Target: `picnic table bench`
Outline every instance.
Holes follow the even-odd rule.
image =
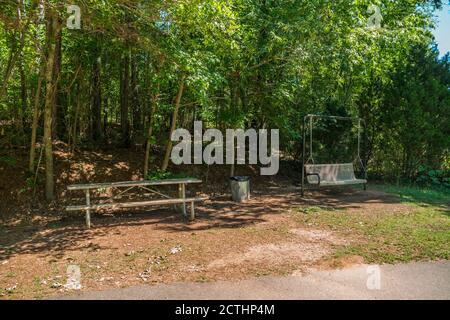
[[[86,204],[69,206],[65,207],[67,211],[86,211],[86,224],[89,229],[91,226],[91,218],[90,216],[91,210],[127,208],[148,206],[157,205],[177,205],[181,204],[182,213],[186,218],[186,204],[190,203],[191,210],[190,213],[190,220],[195,220],[195,213],[194,204],[195,202],[207,200],[207,197],[186,197],[186,186],[190,184],[198,184],[202,182],[200,179],[187,178],[185,179],[145,180],[139,181],[130,181],[106,183],[79,184],[73,185],[69,185],[67,188],[68,191],[84,191],[85,195]],[[136,188],[145,190],[161,197],[160,199],[126,202],[118,202],[121,196]],[[116,189],[120,191],[119,194],[112,196],[105,202],[95,204],[91,203],[91,191],[107,190],[108,189]],[[175,198],[153,189],[150,187],[167,186],[173,185],[178,185],[178,197]]]

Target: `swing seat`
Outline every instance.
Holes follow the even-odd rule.
[[[357,179],[355,176],[353,163],[348,163],[344,164],[311,164],[305,165],[305,169],[307,180],[309,184],[314,184],[320,186],[336,186],[345,185],[366,184],[368,180],[362,179]]]

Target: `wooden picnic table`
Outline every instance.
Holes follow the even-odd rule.
[[[122,208],[128,208],[154,205],[181,204],[183,215],[187,217],[186,208],[186,203],[190,203],[191,208],[190,217],[191,221],[195,219],[195,215],[194,202],[203,201],[207,199],[206,197],[196,197],[186,198],[186,186],[190,184],[198,184],[203,182],[201,180],[192,178],[187,178],[183,179],[148,180],[136,181],[131,181],[104,183],[78,184],[68,186],[66,190],[73,191],[84,191],[85,195],[86,204],[65,207],[67,211],[86,211],[86,224],[89,229],[91,226],[91,218],[90,216],[91,210],[97,210],[107,208],[115,209]],[[118,197],[119,198],[133,189],[142,189],[154,194],[159,195],[161,199],[127,202],[117,202]],[[124,189],[119,194],[112,197],[106,202],[94,204],[91,203],[91,190],[104,190],[106,189]],[[150,187],[165,186],[170,186],[173,185],[178,185],[178,197],[174,198],[159,191],[153,189]]]

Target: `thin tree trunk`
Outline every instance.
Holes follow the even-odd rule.
[[[42,85],[43,79],[45,75],[45,67],[44,58],[41,41],[39,41],[38,33],[40,29],[40,25],[36,25],[35,37],[37,39],[35,51],[39,53],[39,58],[38,79],[37,86],[34,97],[33,114],[32,124],[31,139],[30,147],[29,168],[30,173],[34,172],[34,168],[36,149],[37,134],[37,130],[39,123],[40,113],[40,108]]]
[[[231,76],[230,83],[230,109],[232,110],[234,117],[238,113],[240,94],[240,90],[239,86],[240,80],[240,73],[238,72],[233,72]],[[235,159],[233,159],[233,162],[230,167],[230,177],[232,177],[236,175],[236,168]],[[233,144],[235,147],[235,140]],[[235,150],[235,156],[236,154],[236,148]]]
[[[61,101],[58,91],[59,76],[61,71],[62,55],[62,35],[60,26],[61,22],[59,18],[55,18],[57,21],[57,25],[54,36],[56,45],[55,47],[54,68],[53,74],[54,78],[54,97],[52,123],[52,138],[57,139],[59,135],[64,133],[64,110],[62,110],[60,105]]]
[[[42,87],[42,79],[44,75],[44,65],[42,65],[38,76],[38,80],[37,87],[34,99],[33,116],[32,126],[31,139],[30,149],[29,168],[29,172],[34,172],[34,166],[36,147],[37,133],[37,129],[39,121],[40,111],[40,98]]]
[[[162,165],[161,169],[162,171],[166,171],[168,167],[171,153],[173,144],[171,138],[173,132],[175,131],[177,123],[178,115],[180,104],[184,89],[185,83],[185,76],[183,75],[180,80],[178,91],[176,98],[175,105],[175,109],[172,116],[171,129],[170,127],[169,140],[167,146],[165,156]]]
[[[108,118],[109,98],[106,95],[103,100],[104,100],[103,105],[103,128],[102,126],[103,132],[103,136],[106,137],[107,137],[108,119]]]
[[[20,65],[20,76],[21,98],[21,108],[19,109],[17,123],[19,132],[23,135],[24,133],[24,117],[26,113],[28,96],[27,95],[27,90],[26,77],[23,62],[23,60]]]
[[[93,65],[92,78],[92,131],[93,129],[92,136],[94,141],[99,142],[103,139],[102,130],[101,106],[102,102],[101,77],[101,62],[100,57],[96,57]]]
[[[6,65],[5,73],[3,77],[3,81],[2,86],[0,90],[0,96],[2,100],[6,94],[7,90],[7,86],[12,73],[13,68],[18,56],[17,57],[16,51],[14,43],[12,48],[11,48],[7,64]]]
[[[158,85],[157,94],[153,95],[152,98],[150,116],[149,114],[148,134],[146,144],[145,158],[144,163],[144,179],[146,179],[148,175],[149,165],[150,151],[152,142],[151,140],[153,133],[153,124],[154,118],[156,111],[157,101],[159,96],[159,92],[160,86],[158,82]]]
[[[133,121],[132,125],[133,125],[134,136],[136,136],[136,133],[140,132],[142,128],[141,125],[141,113],[139,99],[138,80],[139,76],[137,66],[137,61],[136,63],[137,56],[133,54],[131,61],[131,97],[133,117]]]
[[[67,128],[69,137],[68,142],[72,154],[76,145],[77,139],[76,140],[77,129],[78,123],[79,111],[81,107],[81,100],[83,96],[82,84],[84,83],[84,75],[80,60],[77,60],[77,71],[72,83],[69,87],[70,91],[70,94],[72,94],[71,88],[74,84],[75,88],[73,91],[75,93],[73,98],[74,99],[70,98],[72,106],[73,104],[73,109],[71,113],[70,120],[70,126]]]
[[[106,93],[104,96],[103,94],[103,127],[102,125],[103,135],[104,139],[107,138],[108,121],[110,114],[109,106],[111,101],[109,97]],[[105,88],[105,92],[109,92],[109,85],[107,80],[104,84],[105,85],[104,90]],[[101,67],[103,70],[110,69],[107,64]],[[103,71],[105,74],[109,72],[107,71]]]
[[[46,178],[45,191],[46,199],[50,201],[55,199],[54,188],[54,169],[52,143],[53,105],[55,102],[55,96],[57,76],[55,73],[55,57],[57,48],[56,37],[59,26],[57,17],[55,17],[55,13],[49,13],[47,37],[47,52],[46,77],[46,91],[44,115],[44,138],[45,156]]]
[[[130,147],[130,134],[129,111],[129,96],[130,96],[129,92],[130,70],[130,63],[129,50],[125,50],[127,51],[122,61],[122,65],[121,90],[121,122],[122,138],[122,142],[124,147]]]
[[[73,153],[75,149],[77,141],[77,132],[79,113],[81,108],[82,100],[83,97],[82,94],[83,85],[82,87],[83,79],[81,79],[78,85],[78,92],[74,115],[72,131],[72,137],[71,152]]]

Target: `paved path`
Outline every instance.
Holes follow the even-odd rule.
[[[206,283],[182,283],[163,285],[130,287],[125,289],[116,289],[98,292],[87,292],[74,296],[62,297],[58,299],[131,299],[135,300],[172,299],[178,300],[183,299],[193,300],[232,299],[257,299],[349,299],[450,299],[450,261],[441,261],[439,262],[424,262],[394,265],[384,265],[380,267],[381,290],[369,290],[367,284],[374,286],[377,282],[377,277],[373,270],[367,266],[360,266],[342,270],[326,271],[317,271],[305,276],[265,277],[242,281],[230,281]]]

